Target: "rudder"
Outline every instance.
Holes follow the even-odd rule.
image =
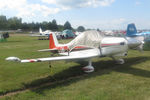
[[[137,32],[137,30],[134,23],[130,23],[132,24],[128,24],[127,29],[126,37],[127,36],[134,36]]]
[[[57,47],[58,45],[58,41],[56,36],[55,33],[51,33],[50,35],[49,33],[49,49],[52,49]]]

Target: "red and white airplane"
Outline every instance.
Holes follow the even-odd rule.
[[[68,45],[68,48],[71,50],[76,47],[80,45],[84,45],[86,47],[91,47],[91,49],[87,49],[78,51],[71,51],[68,56],[68,52],[59,53],[60,55],[64,55],[65,56],[51,57],[42,58],[30,59],[24,59],[22,60],[16,57],[9,57],[5,59],[8,61],[13,61],[23,63],[35,62],[54,61],[67,60],[84,61],[88,61],[88,65],[84,67],[83,68],[84,72],[88,72],[86,73],[92,72],[94,71],[94,67],[92,65],[92,59],[96,57],[110,57],[114,60],[119,64],[123,64],[124,62],[124,60],[119,57],[122,57],[127,55],[128,48],[129,49],[142,49],[143,41],[132,38],[126,37],[128,38],[118,37],[104,37],[96,31],[89,31],[82,33],[84,35],[80,36],[82,35],[77,36],[75,40],[72,41],[70,45]]]
[[[69,50],[68,46],[71,45],[71,42],[70,42],[66,44],[61,44],[59,43],[55,34],[56,33],[50,33],[49,36],[49,49],[38,50],[38,51],[43,52],[48,52],[48,51],[57,53],[61,52],[65,52]],[[77,46],[72,50],[77,50],[88,49],[88,47],[82,46]]]

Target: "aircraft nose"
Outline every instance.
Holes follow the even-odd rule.
[[[141,45],[142,43],[143,42],[135,39],[131,39],[133,40],[129,40],[128,43],[128,47],[132,49],[137,47]]]

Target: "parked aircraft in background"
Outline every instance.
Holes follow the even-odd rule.
[[[127,31],[126,36],[131,37],[143,36],[144,37],[144,41],[150,41],[150,32],[139,32],[138,34],[136,27],[134,23],[130,23],[132,24],[128,24],[127,29]]]
[[[48,30],[44,31],[43,32],[41,28],[39,28],[39,33],[41,34],[37,35],[31,35],[34,36],[47,36],[47,38],[52,31]]]
[[[49,34],[52,33],[50,30],[42,31],[41,27],[40,29],[39,27],[39,34],[33,34],[30,36],[36,37],[40,37],[37,39],[42,40],[47,40],[49,38]]]
[[[59,32],[54,32],[50,30],[42,31],[41,27],[40,29],[39,27],[39,33],[41,34],[32,34],[31,36],[39,37],[39,40],[42,40],[49,39],[49,35],[53,33],[56,35],[59,35]],[[59,36],[58,39],[60,39]]]
[[[53,57],[42,58],[30,59],[26,59],[22,60],[16,57],[9,57],[5,59],[8,61],[14,61],[24,63],[33,62],[54,61],[67,60],[84,61],[88,61],[88,65],[84,67],[83,68],[84,72],[88,72],[86,73],[92,72],[94,71],[94,67],[92,65],[92,59],[96,57],[110,57],[114,60],[119,64],[123,64],[124,62],[124,60],[120,58],[127,55],[128,48],[129,49],[142,49],[143,42],[140,40],[133,38],[129,37],[125,38],[121,37],[112,37],[102,36],[99,32],[95,31],[87,31],[78,36],[73,40],[71,42],[68,46],[68,52],[59,53],[60,55],[64,55],[63,56]],[[92,47],[90,48],[92,49],[88,49],[77,51],[70,51],[74,48],[78,46]]]

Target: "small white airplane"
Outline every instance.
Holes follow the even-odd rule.
[[[40,37],[37,39],[42,40],[48,40],[49,36],[50,33],[51,35],[52,31],[50,30],[42,31],[41,27],[40,29],[39,27],[39,34],[35,34],[29,35],[35,37]]]
[[[52,33],[52,31],[50,30],[42,31],[42,29],[40,27],[39,30],[40,35],[50,36],[48,35]]]
[[[68,45],[69,50],[68,52],[60,53],[59,54],[64,56],[52,57],[43,58],[29,59],[24,59],[22,60],[17,57],[9,57],[5,59],[8,61],[12,61],[24,63],[33,62],[55,61],[66,60],[83,61],[88,61],[88,65],[84,67],[83,68],[84,72],[89,73],[94,71],[94,67],[92,65],[92,58],[99,57],[110,57],[114,60],[119,64],[123,64],[124,62],[124,60],[120,58],[127,55],[128,48],[129,49],[136,49],[141,50],[143,45],[143,41],[141,37],[138,41],[138,38],[136,39],[128,37],[127,38],[121,37],[110,37],[100,36],[102,35],[98,33],[100,32],[94,31],[87,31],[78,36],[71,42],[69,46]],[[91,49],[87,49],[78,51],[70,51],[74,48],[81,45],[87,47],[91,47]]]
[[[41,34],[32,34],[31,36],[41,37],[45,36],[48,37],[50,33],[51,35],[52,31],[50,30],[42,31],[41,27],[40,29],[39,27],[39,33]]]
[[[39,40],[45,40],[46,38],[46,41],[49,37],[49,35],[53,33],[54,34],[58,36],[57,38],[60,39],[62,37],[59,37],[60,33],[61,32],[56,32],[58,31],[54,32],[50,30],[42,31],[41,27],[40,29],[39,27],[39,34],[35,34],[29,35],[35,37],[39,37]]]

